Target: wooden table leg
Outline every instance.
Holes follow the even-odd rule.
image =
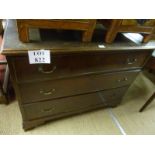
[[[90,22],[89,20],[89,25],[88,29],[83,32],[82,41],[85,42],[91,42],[93,34],[96,24],[96,20],[91,20]]]
[[[155,27],[150,34],[144,34],[143,37],[143,43],[147,43],[148,41],[152,39],[155,33]]]
[[[2,19],[0,19],[0,35],[2,35],[3,31]]]
[[[7,92],[9,77],[9,69],[7,64],[4,76],[4,80],[2,84],[0,81],[0,90],[4,100],[5,104],[8,104],[8,99]]]
[[[142,112],[151,102],[155,97],[155,91],[152,95],[147,101],[141,108],[139,111],[140,112]]]
[[[112,22],[110,26],[107,31],[105,38],[105,42],[108,43],[112,43],[116,37],[116,36],[119,31],[119,27],[121,26],[122,20],[118,19],[120,20],[117,19],[116,20],[112,20]]]
[[[21,41],[26,43],[29,42],[29,30],[27,26],[23,24],[22,24],[19,22],[17,22],[18,28],[19,37]]]

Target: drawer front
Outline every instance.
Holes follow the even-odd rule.
[[[107,107],[114,106],[120,102],[122,97],[127,89],[127,87],[123,87],[123,88],[109,90],[90,94],[82,95],[71,97],[60,99],[53,100],[41,102],[37,102],[32,104],[27,104],[23,106],[24,111],[26,115],[26,119],[29,120],[31,120],[43,117],[52,116],[57,116],[61,115],[62,116],[67,114],[80,112],[93,109],[99,107]]]
[[[137,68],[142,67],[145,61],[149,54],[149,52],[145,51],[147,52],[134,52],[110,53],[112,52],[106,54],[101,53],[93,54],[73,54],[52,56],[51,60],[52,64],[42,64],[44,65],[38,64],[29,64],[28,59],[27,57],[16,57],[12,59],[14,68],[16,73],[17,81],[19,82],[28,81],[35,80],[33,81],[39,80],[56,79],[66,77],[81,75],[86,74],[104,72],[117,70],[126,69]]]
[[[70,78],[58,80],[54,80],[41,82],[29,83],[25,83],[19,84],[19,87],[21,95],[22,103],[36,102],[37,101],[57,98],[64,97],[86,93],[94,92],[103,90],[108,89],[120,87],[128,85],[134,80],[139,71],[130,72],[125,71],[127,72],[120,72],[108,74],[101,74],[97,75],[85,76]]]

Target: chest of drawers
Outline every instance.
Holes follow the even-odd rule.
[[[70,115],[77,114],[95,109],[107,107],[114,107],[118,105],[128,88],[142,69],[155,47],[154,43],[150,45],[144,45],[146,44],[139,45],[130,42],[118,43],[110,45],[106,44],[104,49],[98,47],[99,43],[95,42],[87,44],[74,42],[55,42],[25,43],[21,43],[18,39],[17,29],[14,21],[9,21],[4,37],[4,43],[3,54],[6,55],[10,70],[11,76],[22,115],[23,121],[23,128],[27,130],[51,120]],[[49,49],[51,52],[51,64],[29,64],[27,51],[34,49]],[[15,42],[11,42],[12,39]]]

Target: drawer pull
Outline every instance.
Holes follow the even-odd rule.
[[[119,81],[117,82],[124,82],[128,80],[128,78],[126,77],[122,79],[117,80]]]
[[[44,71],[43,66],[39,66],[38,69],[39,72],[46,74],[50,74],[54,72],[56,68],[56,66],[52,66],[54,67],[49,71]]]
[[[135,63],[136,61],[137,63],[137,59],[135,58],[128,58],[127,60],[127,64],[131,65]]]
[[[53,108],[47,108],[49,109],[44,109],[41,111],[46,112],[50,112],[54,110]]]
[[[56,89],[51,89],[53,90],[47,91],[40,90],[40,94],[47,95],[52,95],[55,90]]]

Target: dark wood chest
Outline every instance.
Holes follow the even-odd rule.
[[[9,21],[4,37],[4,47],[3,52],[7,57],[8,62],[13,83],[16,93],[23,119],[23,127],[25,130],[29,129],[53,119],[80,113],[100,108],[117,106],[120,102],[125,93],[145,64],[155,47],[155,43],[149,44],[141,44],[143,45],[136,44],[127,40],[121,43],[117,42],[111,45],[105,44],[105,48],[100,48],[100,43],[98,42],[86,43],[62,41],[50,41],[26,43],[21,43],[18,38],[17,29],[15,21]],[[29,64],[27,51],[35,49],[49,49],[51,52],[51,64]]]

